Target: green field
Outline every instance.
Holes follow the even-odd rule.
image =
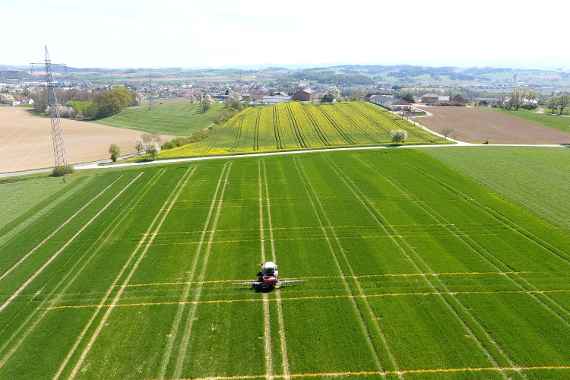
[[[70,193],[64,203],[45,212],[0,246],[0,378],[60,378],[115,379],[142,378],[281,379],[346,378],[371,379],[562,379],[570,377],[570,238],[568,234],[419,150],[393,150],[366,152],[336,152],[265,158],[246,158],[78,175],[89,185],[76,192],[72,181],[67,185]],[[259,261],[276,259],[283,277],[306,279],[303,284],[262,295],[233,284],[254,277]],[[27,208],[32,218],[42,207]]]
[[[546,127],[560,130],[564,132],[570,132],[570,115],[561,115],[563,116],[549,114],[547,109],[545,111],[546,113],[541,114],[531,110],[524,110],[514,111],[500,110],[503,112],[534,122],[538,124]]]
[[[218,103],[212,105],[210,109],[205,113],[201,113],[198,104],[193,104],[186,100],[164,100],[166,101],[156,102],[150,110],[147,105],[144,105],[125,109],[118,114],[104,119],[96,121],[103,124],[115,127],[133,129],[149,133],[153,133],[177,136],[188,136],[195,132],[208,127],[212,125],[217,116],[223,108],[223,105]]]
[[[517,201],[547,219],[570,230],[570,149],[564,148],[557,149],[541,148],[488,148],[460,149],[455,147],[448,149],[431,149],[426,151],[431,155],[441,160],[449,166],[487,185],[498,193],[506,197]]]
[[[219,154],[245,153],[271,151],[366,145],[391,144],[391,132],[399,129],[408,131],[408,144],[429,143],[445,143],[442,139],[420,129],[400,118],[373,104],[361,102],[343,102],[338,104],[320,105],[297,103],[285,103],[272,106],[250,107],[236,115],[222,126],[214,128],[205,140],[178,148],[162,152],[161,157],[166,158]]]

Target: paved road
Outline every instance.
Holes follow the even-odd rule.
[[[184,158],[159,160],[147,162],[110,164],[110,160],[105,160],[94,162],[74,165],[76,171],[143,167],[155,165],[171,164],[206,161],[217,160],[242,159],[256,157],[266,157],[322,153],[344,151],[368,151],[388,149],[441,149],[457,147],[484,147],[488,148],[497,147],[518,147],[541,148],[558,148],[569,147],[565,145],[549,144],[539,145],[541,144],[475,144],[458,141],[454,144],[438,145],[405,145],[397,147],[385,146],[345,147],[284,151],[242,154],[228,155],[218,155]],[[7,177],[27,175],[51,172],[50,168],[8,173],[0,173],[0,178]]]

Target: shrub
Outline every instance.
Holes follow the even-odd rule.
[[[68,165],[66,166],[58,166],[53,168],[52,173],[51,175],[54,177],[60,177],[64,176],[68,174],[72,174],[74,171],[74,170],[73,166]]]
[[[120,147],[115,144],[111,144],[109,148],[109,152],[111,160],[115,163],[120,155]]]
[[[146,152],[150,158],[152,160],[156,160],[161,150],[159,143],[155,142],[151,142],[153,143],[147,144],[146,148]]]
[[[392,142],[395,143],[399,144],[404,142],[406,141],[408,137],[408,133],[404,130],[396,130],[391,132]]]
[[[146,154],[150,160],[155,160],[158,156],[161,150],[160,139],[158,135],[145,134],[141,136],[141,140],[138,140],[135,147],[139,154]]]
[[[162,145],[161,148],[165,150],[173,149],[181,146],[186,145],[193,143],[198,142],[207,138],[210,131],[213,127],[211,127],[195,132],[191,136],[187,137],[177,137]]]

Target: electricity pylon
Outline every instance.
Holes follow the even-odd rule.
[[[60,64],[52,64],[47,46],[45,46],[45,53],[44,62],[40,63],[34,63],[31,65],[40,65],[44,66],[45,72],[45,81],[47,97],[47,106],[49,111],[51,124],[51,131],[50,136],[52,144],[52,148],[54,157],[54,168],[66,168],[68,165],[64,140],[63,130],[61,126],[60,111],[56,91],[57,82],[54,80],[53,71],[53,66],[65,66]]]

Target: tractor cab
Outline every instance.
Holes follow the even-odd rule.
[[[272,289],[276,287],[279,282],[277,265],[272,262],[266,262],[261,265],[261,269],[258,275],[258,279],[259,287],[263,289]]]
[[[278,269],[276,264],[272,262],[267,262],[263,264],[262,263],[261,272],[263,276],[272,276],[277,277],[278,275]]]

